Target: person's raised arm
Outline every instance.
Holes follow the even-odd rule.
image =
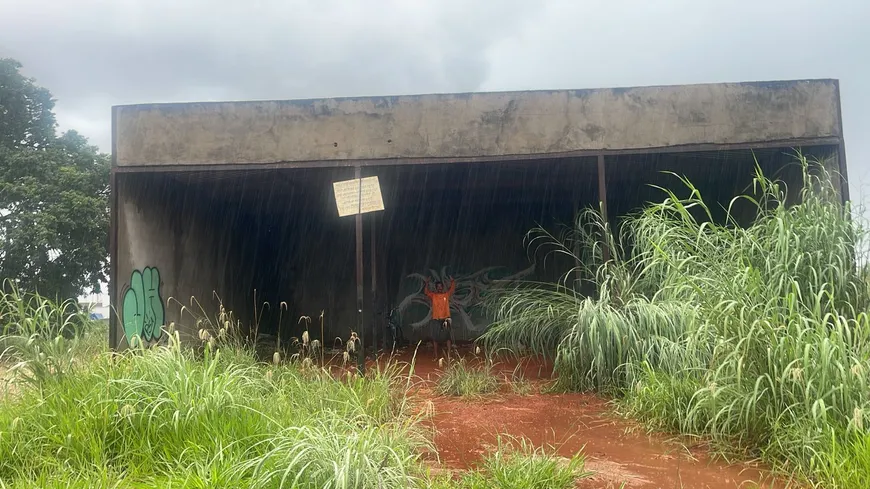
[[[424,280],[423,287],[423,293],[428,296],[431,295],[430,287],[429,286],[430,282],[430,278],[426,277]]]
[[[447,293],[449,294],[447,295],[452,295],[455,291],[456,286],[455,281],[455,279],[451,278],[451,283]]]

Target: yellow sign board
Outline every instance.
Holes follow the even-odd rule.
[[[337,206],[339,217],[384,210],[384,205],[380,188],[379,181],[377,176],[363,178],[333,183],[335,199]]]

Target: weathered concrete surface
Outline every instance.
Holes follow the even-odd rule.
[[[224,220],[236,218],[212,202],[205,201],[201,196],[185,192],[183,188],[171,188],[162,184],[163,180],[150,175],[128,175],[118,179],[119,202],[117,231],[118,240],[116,297],[112,298],[112,306],[117,312],[114,323],[120,348],[127,345],[123,325],[125,320],[122,308],[125,295],[131,284],[132,272],[151,268],[159,271],[160,281],[157,292],[164,310],[165,323],[176,322],[182,338],[196,338],[197,326],[194,315],[202,315],[202,310],[190,298],[195,297],[205,307],[209,314],[217,307],[212,299],[215,292],[225,301],[235,299],[225,284],[239,276],[238,262],[225,259],[228,255],[243,254],[235,245],[233,234],[221,224]],[[189,310],[182,315],[182,306],[186,306]],[[249,289],[241,291],[248,298]],[[165,340],[165,335],[160,335],[159,341]]]
[[[115,107],[115,153],[117,166],[204,164],[231,164],[405,158],[461,158],[560,153],[593,150],[643,149],[696,144],[731,144],[841,137],[837,82],[833,80],[796,81],[672,86],[614,89],[457,94],[311,100],[140,105]]]

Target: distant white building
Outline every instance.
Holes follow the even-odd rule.
[[[110,308],[106,303],[100,300],[80,300],[78,304],[81,309],[89,314],[92,320],[108,320]]]

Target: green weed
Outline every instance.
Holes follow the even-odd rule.
[[[444,479],[430,482],[428,487],[467,489],[566,489],[576,487],[577,482],[592,474],[584,470],[585,458],[579,453],[570,458],[560,458],[552,447],[536,447],[526,440],[502,436],[498,438],[497,445],[483,459],[478,468],[462,474],[458,481]]]
[[[523,396],[529,395],[534,392],[534,385],[525,376],[525,374],[522,369],[523,365],[521,361],[514,369],[506,380],[507,383],[513,393]]]
[[[450,362],[436,383],[435,390],[439,395],[445,395],[465,397],[474,397],[497,392],[500,386],[499,380],[492,369],[492,364],[489,360],[478,362],[473,366],[465,357]]]

